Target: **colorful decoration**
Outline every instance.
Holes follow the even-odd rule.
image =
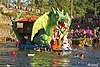
[[[31,37],[31,41],[33,41],[33,42],[38,44],[39,43],[45,45],[50,44],[50,43],[53,38],[52,38],[54,34],[54,29],[55,31],[54,27],[58,27],[58,29],[56,30],[58,30],[60,35],[59,36],[60,41],[66,32],[67,34],[70,24],[71,24],[71,20],[67,12],[66,14],[63,9],[61,12],[58,8],[56,9],[52,8],[52,12],[48,12],[38,18],[33,25],[32,33]],[[39,31],[39,33],[36,37],[36,35]]]

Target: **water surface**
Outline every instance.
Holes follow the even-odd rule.
[[[87,66],[94,67],[99,67],[100,63],[100,46],[92,47],[86,47],[83,49],[79,48],[78,50],[70,51],[66,51],[65,55],[63,56],[59,54],[56,53],[58,52],[41,52],[30,50],[19,50],[18,47],[17,49],[13,43],[1,43],[0,46],[0,67],[10,67],[8,66],[15,67],[89,67]],[[76,54],[83,54],[85,58],[82,60],[78,59],[80,58],[75,57]],[[15,56],[12,56],[11,52],[13,51],[17,52],[15,54]],[[29,56],[26,54],[36,54],[33,56]]]

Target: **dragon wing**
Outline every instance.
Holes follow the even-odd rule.
[[[33,25],[31,37],[31,41],[32,41],[34,36],[35,36],[36,32],[37,34],[39,30],[43,28],[45,29],[43,30],[46,30],[46,26],[48,22],[47,22],[49,18],[48,17],[49,12],[46,13],[38,18]]]

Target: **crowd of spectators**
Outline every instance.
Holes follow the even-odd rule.
[[[90,39],[92,39],[92,43],[96,42],[100,42],[100,17],[98,16],[96,16],[92,18],[78,17],[74,18],[73,17],[72,22],[69,34],[68,33],[68,38],[71,38],[73,40],[78,40],[76,39],[80,38],[84,40],[85,38]],[[79,43],[79,42],[78,41],[78,43]]]
[[[3,2],[2,5],[2,7],[10,8],[19,9],[25,11],[30,11],[28,12],[35,11],[36,13],[40,13],[40,9],[38,8],[34,8],[34,9],[30,6],[26,6],[28,5],[24,6],[20,5],[19,6],[15,4],[11,3],[7,4],[9,3]]]

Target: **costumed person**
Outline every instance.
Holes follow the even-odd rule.
[[[28,38],[29,39],[27,35],[24,36],[24,38],[27,45]]]
[[[63,45],[62,48],[64,53],[65,51],[66,50],[72,50],[71,45],[70,47],[69,41],[67,36],[67,32],[63,39]]]
[[[20,40],[17,40],[15,46],[17,46],[15,47],[20,46]]]
[[[47,45],[48,51],[52,51],[52,49],[51,44],[49,44]]]
[[[60,38],[59,40],[60,36],[58,27],[54,27],[54,33],[53,37],[54,43],[55,45],[55,41],[58,40],[58,44],[60,44]]]
[[[25,42],[25,44],[30,44],[30,37],[27,35],[24,36]]]
[[[68,39],[64,40],[63,39],[63,44],[62,48],[65,50],[72,50],[72,49],[68,41]]]

